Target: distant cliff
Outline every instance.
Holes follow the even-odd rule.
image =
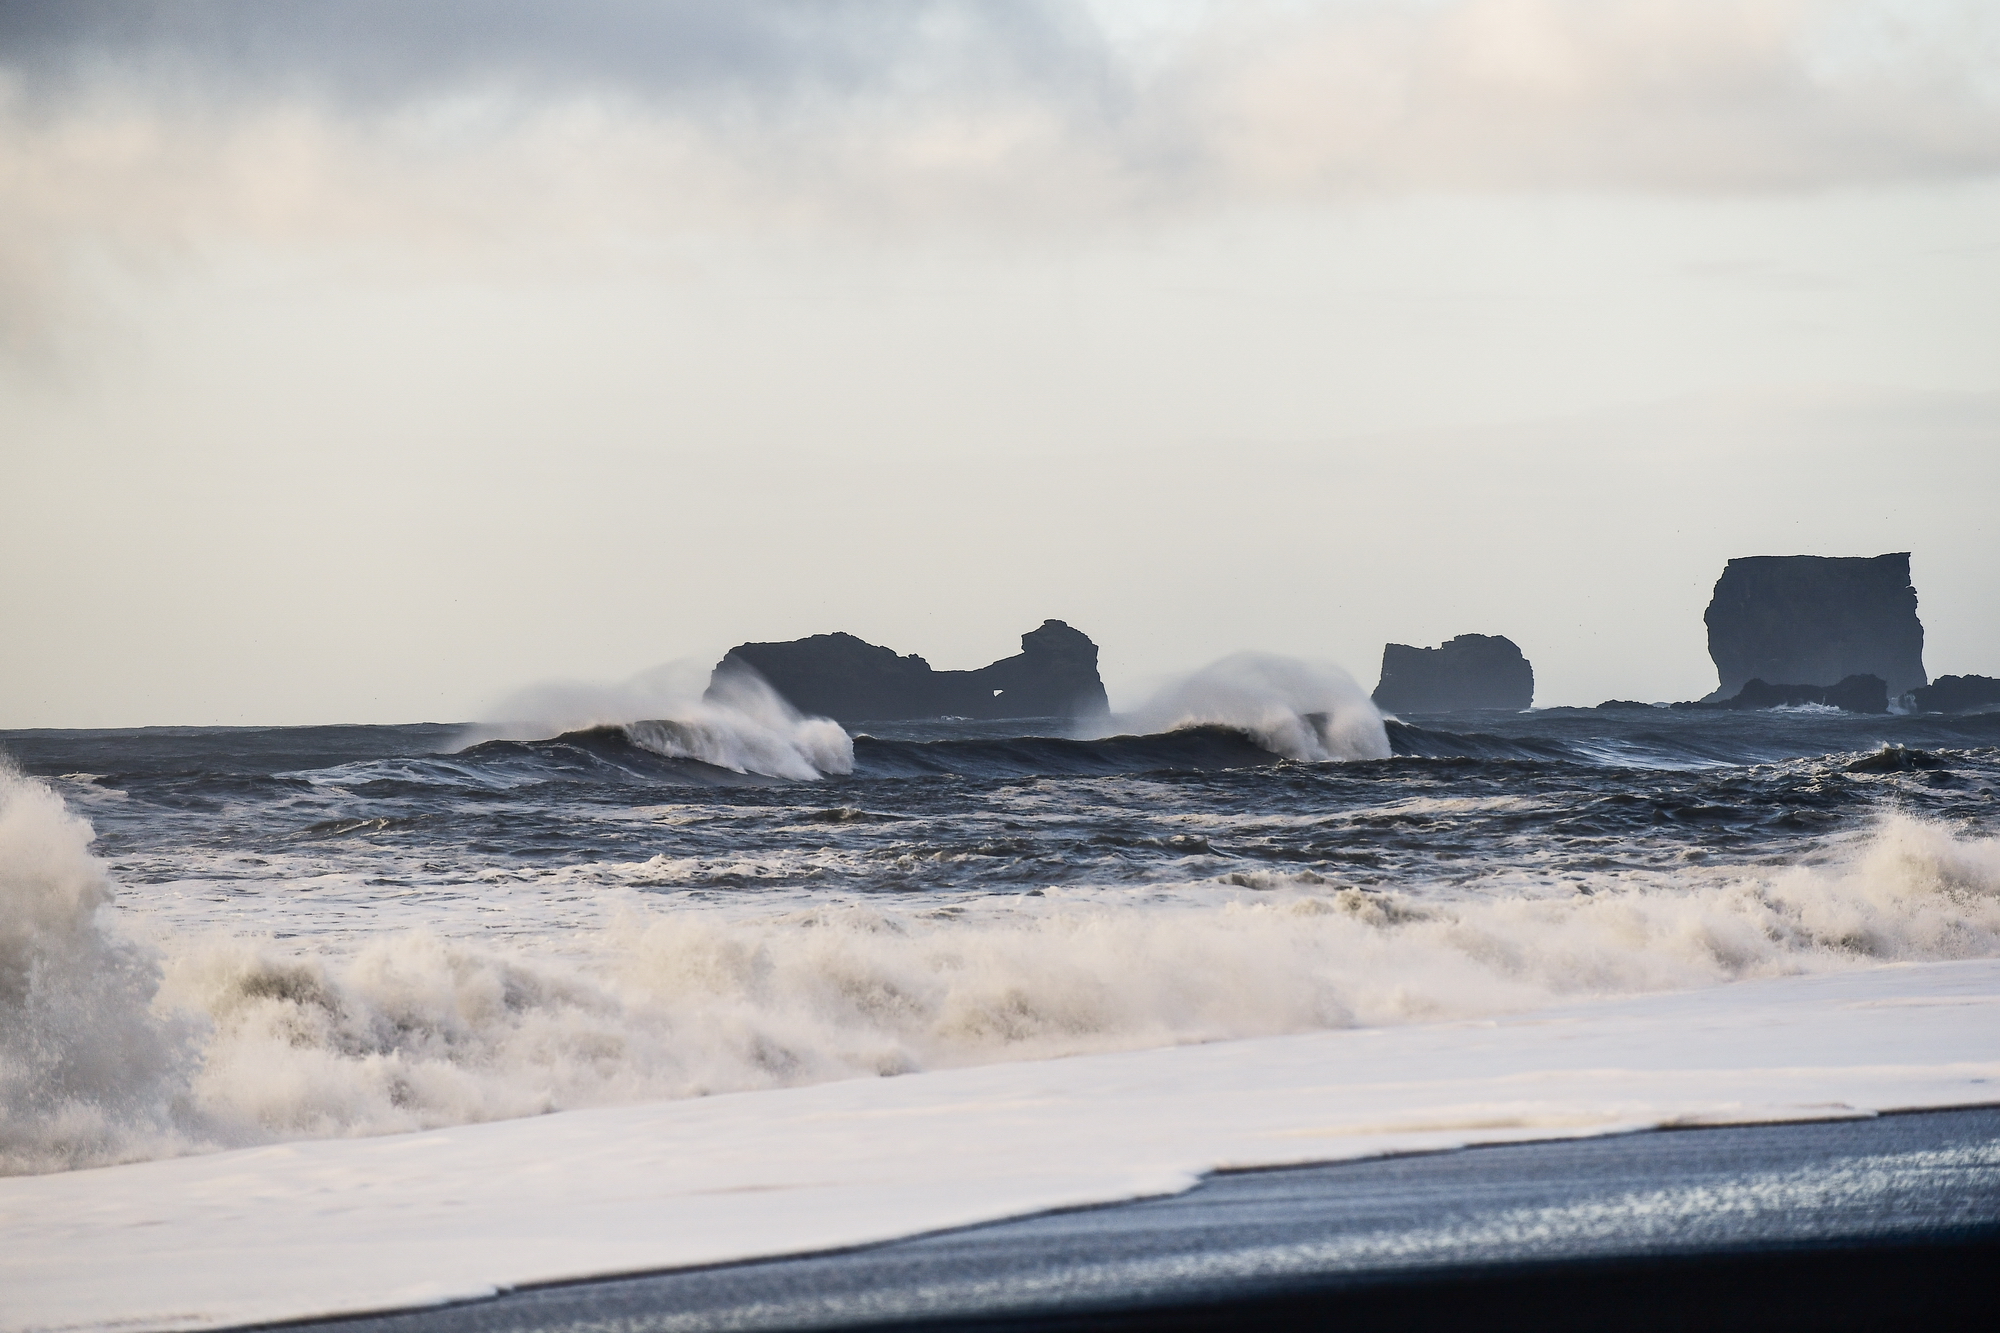
[[[973,671],[936,671],[919,655],[903,655],[841,632],[785,642],[744,644],[732,649],[716,667],[718,675],[736,664],[750,667],[801,712],[849,722],[954,716],[981,719],[1092,715],[1108,711],[1107,697],[1097,670],[1098,648],[1088,637],[1061,621],[1051,620],[1022,636],[1022,653]]]
[[[1534,682],[1532,667],[1516,645],[1504,636],[1460,635],[1437,648],[1423,648],[1394,643],[1385,645],[1380,682],[1372,696],[1378,707],[1389,712],[1437,712],[1482,708],[1526,709],[1533,702]]]
[[[1910,578],[1908,552],[1864,558],[1801,556],[1742,557],[1730,560],[1716,585],[1705,618],[1720,684],[1710,700],[1735,696],[1752,680],[1830,686],[1856,674],[1881,677],[1892,699],[1927,683],[1922,661],[1923,629],[1917,615],[1917,595]]]

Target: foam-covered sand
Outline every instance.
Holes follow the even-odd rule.
[[[0,1182],[0,1329],[196,1328],[470,1298],[509,1285],[834,1247],[1053,1207],[1180,1190],[1206,1171],[1680,1124],[1816,1118],[2000,1101],[2000,960],[1891,965],[1630,998],[1496,1019],[1354,1030],[981,1067],[587,1111],[386,1137],[295,1143]]]

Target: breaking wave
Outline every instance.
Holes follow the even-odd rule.
[[[1273,754],[1299,761],[1357,760],[1389,758],[1391,749],[1381,713],[1352,677],[1338,667],[1258,653],[1239,653],[1220,660],[1161,690],[1132,713],[1117,718],[1117,725],[1132,730],[1158,733],[1198,727],[1225,727],[1244,732]]]
[[[162,938],[152,952],[121,937],[107,911],[110,887],[88,848],[90,830],[41,783],[0,775],[0,1172],[36,1172],[296,1137],[377,1134],[582,1107],[1083,1052],[1507,1013],[1570,997],[1706,986],[1744,978],[2000,953],[2000,844],[1894,814],[1811,865],[1603,875],[1575,894],[1492,879],[1436,901],[1340,884],[1314,872],[1255,872],[1173,887],[1050,889],[1040,896],[994,895],[943,908],[836,904],[785,912],[685,908],[641,913],[579,941],[575,955],[498,950],[420,932],[394,933],[343,955],[221,937]]]
[[[150,1008],[160,981],[158,961],[150,952],[107,931],[102,918],[112,896],[102,865],[88,852],[93,832],[44,784],[24,778],[0,761],[0,1173],[56,1169],[174,1150],[183,1141],[194,1052],[192,1024],[157,1017]]]
[[[504,720],[471,728],[459,741],[464,748],[495,740],[535,741],[615,727],[638,748],[669,759],[686,760],[731,772],[791,780],[808,780],[854,770],[853,745],[843,727],[828,718],[803,716],[750,668],[738,666],[718,674],[702,691],[687,664],[675,664],[611,689],[580,685],[547,685],[517,694],[494,710]]]

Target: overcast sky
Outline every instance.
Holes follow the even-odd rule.
[[[434,0],[0,3],[0,726],[463,720],[544,679],[615,681],[671,660],[712,661],[733,643],[845,629],[951,668],[984,665],[1052,615],[1095,638],[1115,703],[1224,653],[1255,648],[1340,663],[1372,687],[1383,644],[1502,632],[1535,662],[1539,704],[1698,697],[1715,685],[1700,614],[1730,555],[1912,551],[1931,674],[2000,671],[2000,9],[1986,0],[1242,0],[1233,4]]]

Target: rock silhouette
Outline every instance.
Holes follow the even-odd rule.
[[[2000,679],[1976,675],[1942,676],[1927,687],[1919,688],[1912,692],[1911,703],[1917,712],[1960,713],[2000,705]]]
[[[1802,556],[1762,556],[1731,559],[1719,579],[1705,615],[1711,656],[1718,670],[1719,688],[1707,698],[1715,702],[1736,696],[1751,682],[1795,682],[1801,686],[1831,686],[1857,675],[1879,676],[1891,698],[1924,686],[1927,680],[1922,661],[1923,629],[1917,615],[1917,594],[1911,583],[1908,552],[1865,558]]]
[[[1503,636],[1464,634],[1434,649],[1393,643],[1385,645],[1381,678],[1372,696],[1377,706],[1388,712],[1438,712],[1484,708],[1525,709],[1532,704],[1534,685],[1532,666],[1513,642]]]
[[[1022,653],[971,671],[936,671],[920,655],[903,655],[842,632],[783,642],[742,644],[730,650],[716,668],[716,676],[747,666],[801,712],[846,722],[901,720],[950,716],[977,719],[1086,716],[1107,712],[1109,703],[1097,669],[1098,647],[1085,635],[1059,620],[1050,620],[1022,636]]]
[[[1888,712],[1888,693],[1883,680],[1871,674],[1849,676],[1831,686],[1768,683],[1760,679],[1752,679],[1735,695],[1727,699],[1710,698],[1672,704],[1674,710],[1750,710],[1807,705],[1825,705],[1856,713],[1881,714]]]

